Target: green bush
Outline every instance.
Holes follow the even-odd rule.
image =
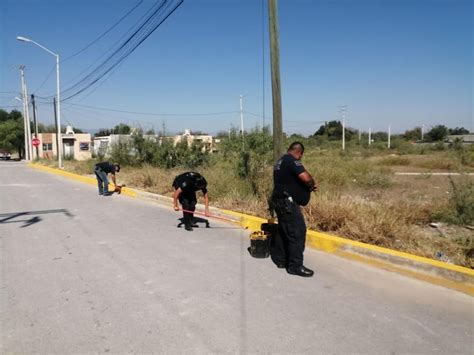
[[[442,210],[433,212],[433,217],[434,219],[443,221],[448,223],[462,225],[474,225],[474,181],[470,180],[467,178],[455,183],[451,177],[450,182],[452,189],[448,207]]]
[[[132,148],[133,150],[133,145],[126,141],[120,139],[117,143],[112,144],[111,147],[110,160],[121,165],[126,166],[137,166],[137,161],[133,153]]]
[[[471,180],[466,180],[462,181],[457,184],[454,183],[453,179],[449,179],[453,190],[450,200],[450,202],[455,212],[456,218],[460,224],[469,225],[474,224],[474,182]]]

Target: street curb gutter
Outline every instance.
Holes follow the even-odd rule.
[[[315,231],[307,230],[307,246],[342,257],[371,265],[380,268],[441,286],[454,289],[474,297],[474,270],[406,253],[346,239]],[[234,222],[251,231],[260,230],[260,225],[268,220],[232,211],[215,208],[211,208],[212,214],[222,217]],[[172,198],[139,190],[123,187],[122,194],[130,197],[154,201],[164,205],[172,206]],[[95,178],[83,176],[57,169],[35,164],[31,164],[27,166],[95,186],[97,182]],[[198,210],[202,210],[203,206],[198,206]]]

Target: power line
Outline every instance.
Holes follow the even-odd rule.
[[[67,96],[63,101],[68,100],[80,94],[92,86],[100,80],[135,51],[175,10],[182,4],[183,0],[179,0],[177,4],[171,9],[166,9],[167,0],[162,1],[164,2],[157,2],[159,5],[152,13],[127,40],[94,70],[84,78],[71,87],[65,90],[65,92],[74,90],[74,88],[78,88],[75,92]],[[118,54],[120,57],[114,61],[113,60]],[[81,88],[78,87],[82,84],[86,85]],[[161,14],[165,18],[160,19]],[[158,19],[158,23],[154,22]]]
[[[71,80],[72,81],[76,80],[77,78],[81,77],[81,75],[85,73],[97,63],[109,53],[120,43],[126,38],[132,34],[143,20],[147,17],[147,13],[153,9],[156,5],[156,2],[152,7],[133,24],[133,26],[128,29],[118,40],[114,42],[112,46],[111,46],[94,61]]]
[[[133,114],[141,115],[158,116],[210,116],[228,114],[234,113],[238,113],[241,111],[228,111],[220,112],[198,113],[161,113],[145,112],[131,111],[123,110],[119,110],[108,108],[94,106],[77,104],[68,102],[66,105],[70,105],[75,106],[98,110],[114,112]]]
[[[56,64],[54,64],[44,80],[38,88],[32,92],[32,93],[36,95],[36,91],[37,93],[44,85],[51,76],[55,70],[56,68]]]
[[[124,15],[115,23],[107,30],[90,43],[83,48],[77,52],[67,57],[60,62],[64,62],[78,55],[86,50],[96,43],[111,31],[117,26],[126,18],[138,7],[143,3],[143,0],[141,0],[135,5]]]

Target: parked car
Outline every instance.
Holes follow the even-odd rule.
[[[3,160],[10,160],[11,158],[11,153],[9,152],[4,151],[0,151],[0,159]]]

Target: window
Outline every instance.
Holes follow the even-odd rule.
[[[87,142],[80,142],[79,147],[81,151],[88,151],[89,149],[89,143]]]
[[[43,143],[43,147],[42,145],[43,151],[52,151],[52,143]]]

